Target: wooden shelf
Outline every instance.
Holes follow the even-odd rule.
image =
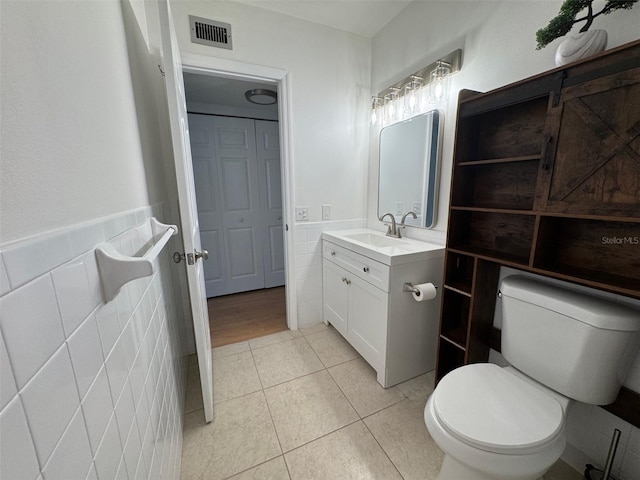
[[[518,210],[501,208],[491,207],[475,207],[455,206],[451,205],[450,210],[455,211],[483,212],[490,213],[494,213],[516,215],[535,215],[535,212],[531,210]]]
[[[444,285],[444,288],[466,296],[471,297],[471,284],[466,282],[460,281],[461,282],[456,282],[452,285]]]
[[[528,266],[528,261],[524,262],[523,258],[514,256],[511,258],[503,253],[498,251],[491,251],[487,250],[482,252],[477,249],[473,250],[455,247],[447,247],[449,251],[467,255],[472,255],[480,259],[494,262],[505,266],[517,268],[519,269]]]
[[[465,347],[463,345],[464,342],[462,342],[455,340],[449,336],[445,334],[441,334],[440,337],[443,340],[454,346],[463,352],[465,351]]]
[[[483,165],[494,164],[509,163],[525,161],[538,161],[541,157],[540,153],[534,155],[530,155],[511,157],[488,159],[469,161],[462,161],[457,164],[457,166],[470,166]]]

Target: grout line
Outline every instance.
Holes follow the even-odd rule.
[[[362,422],[367,430],[383,452],[393,466],[396,470],[400,478],[404,479],[404,477],[398,468],[382,445],[380,443],[369,427],[363,419]]]

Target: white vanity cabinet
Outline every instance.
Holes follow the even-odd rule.
[[[431,370],[435,367],[440,301],[439,295],[433,300],[417,303],[410,294],[401,290],[404,282],[416,284],[430,281],[437,284],[441,281],[444,249],[434,245],[426,252],[416,252],[396,251],[396,255],[380,255],[380,249],[371,252],[368,245],[352,243],[341,237],[339,232],[323,233],[323,313],[325,323],[330,323],[362,356],[376,370],[378,382],[386,388]],[[391,252],[386,246],[386,253]]]

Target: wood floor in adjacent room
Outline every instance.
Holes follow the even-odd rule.
[[[208,299],[208,307],[212,347],[217,347],[239,342],[287,330],[285,286],[272,288],[241,293],[211,298]]]

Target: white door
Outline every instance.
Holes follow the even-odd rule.
[[[213,117],[215,151],[218,162],[218,187],[221,197],[221,207],[229,275],[227,283],[228,293],[234,293],[265,288],[262,245],[263,241],[263,232],[261,227],[262,217],[260,201],[254,120],[239,118]]]
[[[279,126],[277,122],[256,120],[255,124],[258,168],[260,185],[260,200],[263,207],[262,219],[264,236],[263,247],[265,288],[269,288],[284,285],[285,281],[284,236],[283,223],[279,131]]]
[[[195,187],[202,245],[209,253],[209,259],[204,264],[204,271],[206,294],[207,298],[229,293],[227,286],[227,280],[229,276],[226,246],[223,227],[217,163],[215,153],[213,117],[200,114],[188,114],[192,158],[195,180]]]
[[[194,329],[195,339],[202,389],[205,418],[206,422],[213,421],[213,403],[211,343],[202,262],[197,260],[201,250],[200,235],[194,185],[194,178],[190,147],[188,125],[181,60],[170,11],[167,0],[160,0],[158,4],[166,90],[175,165],[182,235],[187,261],[187,275]]]

